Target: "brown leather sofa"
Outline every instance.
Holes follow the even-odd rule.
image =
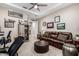
[[[72,45],[73,41],[72,38],[73,40],[72,33],[68,32],[59,32],[51,31],[53,32],[46,31],[44,34],[40,35],[38,33],[37,37],[38,39],[47,41],[48,43],[49,41],[49,44],[60,49],[62,49],[63,44],[66,43],[71,43]]]

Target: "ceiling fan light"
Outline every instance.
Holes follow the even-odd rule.
[[[36,9],[39,7],[36,5],[33,7]]]

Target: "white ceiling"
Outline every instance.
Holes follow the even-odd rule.
[[[18,10],[18,11],[28,14],[26,15],[30,15],[28,16],[33,19],[37,19],[45,16],[51,13],[56,12],[56,11],[69,6],[73,4],[71,3],[40,3],[43,4],[47,4],[47,6],[43,7],[37,7],[41,10],[39,11],[33,8],[32,10],[28,10],[28,7],[29,9],[32,5],[28,3],[2,3],[4,4],[0,4],[0,6],[6,7],[10,9],[10,8],[14,10]],[[24,9],[23,6],[27,7],[27,9]]]
[[[42,13],[47,10],[47,9],[52,7],[56,5],[58,3],[37,3],[40,4],[46,4],[48,6],[39,6],[37,7],[41,10],[39,12],[38,10],[34,8],[29,11],[31,11],[35,12],[39,14]],[[32,7],[33,5],[29,3],[14,3],[14,5],[16,5],[20,7],[24,7],[23,6],[27,8],[28,9]]]

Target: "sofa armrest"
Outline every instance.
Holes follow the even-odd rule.
[[[41,38],[41,34],[37,34],[37,39],[40,39]]]
[[[41,39],[42,38],[44,34],[37,34],[37,39]]]
[[[73,44],[73,40],[69,39],[70,40],[65,40],[65,43],[68,43]]]

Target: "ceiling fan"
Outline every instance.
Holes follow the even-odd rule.
[[[47,4],[43,4],[35,3],[29,3],[33,6],[29,8],[29,11],[30,10],[34,8],[38,10],[39,11],[41,10],[37,7],[42,6],[42,7],[47,6]],[[27,7],[23,7],[23,8],[28,9],[28,8]]]

